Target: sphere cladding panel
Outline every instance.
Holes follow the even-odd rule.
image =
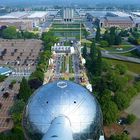
[[[50,126],[52,121],[57,117],[62,116],[66,116],[70,121],[73,134],[75,140],[81,139],[83,136],[82,140],[86,140],[88,138],[99,137],[100,133],[102,129],[102,114],[99,106],[97,101],[96,101],[95,97],[92,96],[88,90],[81,86],[75,83],[68,81],[57,81],[43,86],[36,91],[29,100],[25,110],[24,115],[23,121],[24,121],[23,125],[27,134],[30,138],[35,140],[35,136],[39,139],[47,132]],[[34,138],[31,137],[33,136]]]

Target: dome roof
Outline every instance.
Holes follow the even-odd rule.
[[[58,117],[64,116],[69,119],[73,136],[74,137],[81,137],[85,137],[86,135],[86,139],[82,139],[85,140],[88,138],[100,137],[99,136],[102,129],[102,114],[99,106],[96,99],[95,98],[89,91],[80,85],[77,84],[69,81],[56,81],[43,86],[36,91],[29,100],[24,113],[23,125],[27,134],[31,139],[35,140],[35,136],[36,136],[38,140],[42,138],[42,136],[46,134],[53,120]],[[31,137],[33,136],[34,138]]]

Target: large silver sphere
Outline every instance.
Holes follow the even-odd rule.
[[[57,117],[59,122],[64,118],[63,117],[68,121],[66,122],[70,122],[69,128],[71,129],[72,133],[73,140],[88,140],[86,139],[95,140],[99,140],[102,130],[102,115],[100,107],[95,98],[89,91],[82,86],[72,82],[68,81],[56,81],[43,86],[36,91],[29,100],[25,110],[24,113],[23,122],[23,126],[25,131],[26,137],[31,140],[41,140],[48,131],[53,123],[51,122],[55,122]],[[56,131],[60,131],[60,130],[56,130]],[[62,130],[63,131],[65,132],[65,130]]]

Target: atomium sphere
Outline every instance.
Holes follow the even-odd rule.
[[[68,81],[55,81],[55,82],[47,84],[38,89],[31,97],[29,100],[27,105],[24,111],[23,122],[24,131],[26,139],[31,140],[99,140],[99,138],[102,132],[102,115],[100,107],[97,101],[93,95],[85,88],[82,86],[72,82]]]

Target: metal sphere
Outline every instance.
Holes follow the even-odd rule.
[[[38,89],[31,97],[28,102],[28,103],[24,112],[23,121],[23,125],[25,134],[28,139],[33,140],[39,140],[43,139],[44,135],[49,132],[50,134],[49,130],[53,124],[56,125],[55,121],[59,121],[68,123],[69,122],[68,128],[71,129],[73,140],[85,140],[90,139],[99,140],[102,130],[102,115],[100,107],[97,101],[93,95],[85,88],[82,86],[72,82],[68,81],[55,81],[55,82],[47,84]],[[55,133],[58,133],[60,130],[56,130],[54,131],[59,131]],[[62,130],[63,131],[65,132],[65,130]]]

